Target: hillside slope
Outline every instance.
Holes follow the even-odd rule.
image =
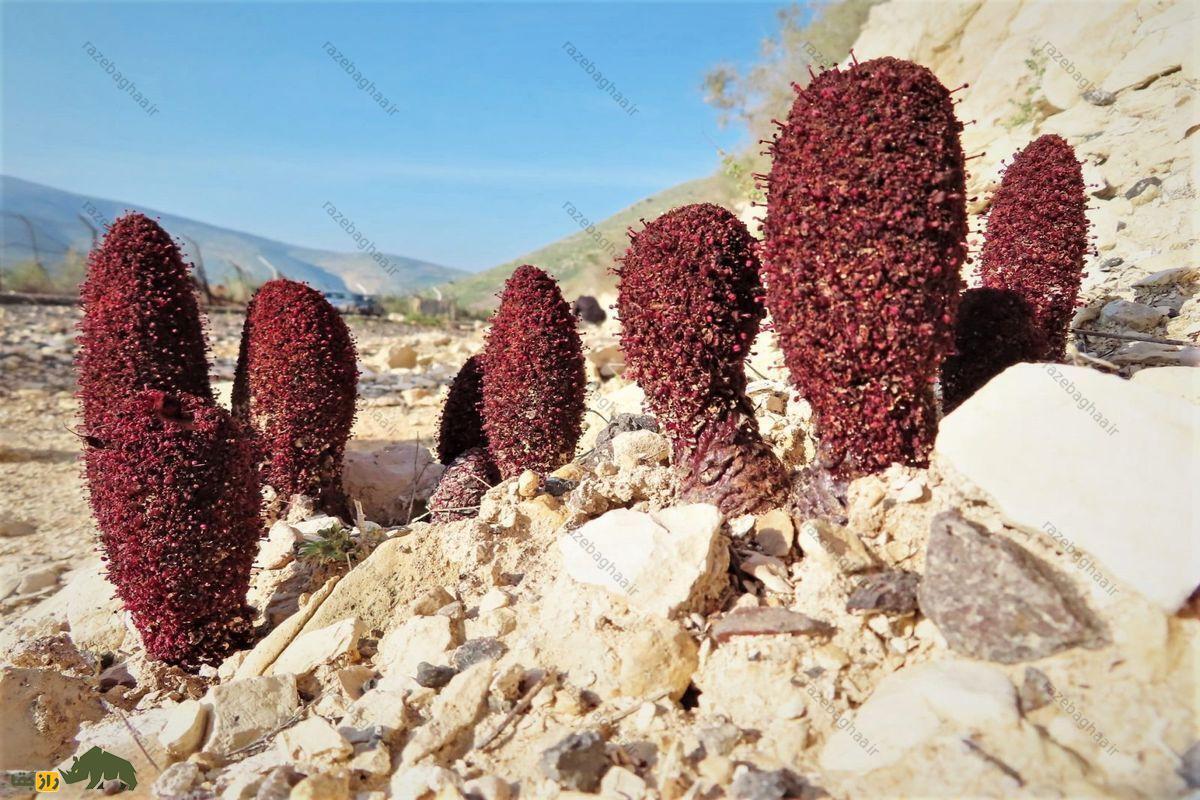
[[[617,279],[609,272],[628,245],[627,229],[639,226],[642,219],[650,220],[672,208],[690,203],[709,202],[728,205],[734,197],[732,183],[720,174],[684,183],[642,200],[602,221],[585,220],[577,213],[573,216],[581,226],[591,226],[509,262],[441,287],[463,305],[474,308],[485,308],[495,304],[495,296],[506,278],[521,264],[533,264],[553,274],[559,281],[566,297],[573,298],[581,294],[601,295],[614,293]],[[570,214],[571,208],[564,208],[563,213]]]
[[[250,284],[258,284],[272,277],[274,270],[287,277],[303,281],[323,290],[348,290],[387,294],[402,294],[466,274],[456,269],[392,254],[383,254],[383,266],[366,253],[346,253],[305,248],[147,208],[135,203],[85,196],[9,176],[0,176],[0,207],[3,211],[0,261],[6,278],[33,262],[31,235],[25,220],[31,224],[39,255],[53,289],[68,290],[77,279],[82,257],[93,245],[93,231],[102,236],[104,227],[127,210],[137,210],[159,219],[166,230],[181,241],[187,258],[195,263],[197,248],[210,284],[236,283],[238,268],[246,273]],[[393,275],[384,268],[390,264]]]

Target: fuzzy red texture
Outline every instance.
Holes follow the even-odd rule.
[[[980,287],[963,291],[958,310],[955,333],[955,352],[943,361],[941,380],[944,412],[949,413],[1009,366],[1023,361],[1036,360],[1038,351],[1038,339],[1032,327],[1031,310],[1023,297],[1009,290]]]
[[[499,481],[499,474],[487,451],[482,447],[474,447],[459,454],[444,471],[430,498],[428,505],[433,523],[449,522],[476,517],[484,493]]]
[[[204,329],[188,269],[175,242],[156,222],[139,213],[128,213],[113,222],[100,245],[89,254],[87,276],[80,288],[83,309],[76,362],[80,398],[85,432],[99,423],[101,416],[137,391],[148,388],[191,394],[211,400]]]
[[[931,388],[944,353],[952,347],[952,327],[967,236],[964,160],[951,95],[926,67],[885,57],[841,70],[827,70],[798,92],[787,122],[773,142],[763,256],[767,302],[793,382],[815,410],[824,463],[841,479],[884,469],[893,462],[924,466],[936,432],[936,409]]]
[[[91,506],[98,524],[108,576],[125,608],[130,612],[150,658],[195,669],[204,664],[217,665],[234,650],[248,644],[254,612],[245,602],[260,532],[258,479],[252,450],[241,426],[207,398],[145,390],[124,398],[91,429],[84,456]]]
[[[482,373],[479,356],[475,355],[466,360],[450,384],[439,422],[437,450],[439,462],[448,465],[458,456],[468,450],[478,447],[486,447],[487,441],[480,412],[480,405],[482,401]]]
[[[1049,133],[1036,139],[1017,155],[1006,170],[990,209],[981,256],[980,274],[984,287],[1014,290],[1031,306],[1036,331],[1040,338],[1040,359],[1055,361],[1064,360],[1069,324],[1077,303],[1088,243],[1088,222],[1086,216],[1086,195],[1081,166],[1072,147],[1061,137]]]
[[[482,413],[489,451],[503,479],[512,477],[527,469],[546,473],[571,460],[582,429],[585,393],[585,378],[582,348],[575,317],[553,278],[534,266],[523,265],[506,280],[480,360],[483,371]]]
[[[696,204],[673,209],[634,234],[619,271],[618,313],[622,322],[621,344],[630,376],[644,388],[649,408],[672,443],[685,500],[712,502],[729,514],[744,514],[781,501],[787,482],[786,470],[759,435],[751,403],[746,397],[744,364],[764,314],[755,241],[742,222],[726,209],[712,204]]]
[[[234,415],[254,431],[266,485],[273,487],[282,502],[297,493],[311,496],[330,514],[346,513],[342,476],[343,457],[354,419],[358,373],[354,341],[343,319],[319,292],[303,284],[279,278],[261,286],[250,301],[243,332],[232,397]]]

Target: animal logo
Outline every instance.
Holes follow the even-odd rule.
[[[133,765],[128,761],[101,749],[100,747],[93,747],[81,756],[76,757],[69,769],[61,772],[62,780],[68,784],[74,784],[87,779],[87,789],[99,789],[101,782],[115,779],[121,781],[127,789],[135,789],[138,783]]]

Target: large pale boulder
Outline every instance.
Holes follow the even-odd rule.
[[[985,493],[1014,526],[1051,536],[1062,546],[1087,551],[1103,562],[1108,572],[1172,613],[1200,583],[1200,516],[1195,509],[1195,488],[1200,482],[1200,408],[1181,399],[1088,368],[1047,364],[1019,364],[1005,371],[942,421],[935,449],[939,463],[955,478]]]

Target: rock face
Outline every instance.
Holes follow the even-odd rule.
[[[715,506],[703,504],[670,507],[650,514],[626,509],[613,510],[560,537],[558,541],[565,571],[576,581],[601,587],[625,598],[631,607],[669,617],[684,609],[691,610],[719,593],[727,581],[728,551],[720,532],[723,518]]]
[[[991,498],[1012,524],[1050,536],[1063,548],[1086,551],[1099,558],[1105,570],[1173,613],[1200,583],[1200,517],[1191,510],[1195,486],[1200,485],[1200,459],[1195,458],[1200,437],[1200,407],[1092,369],[1071,366],[1021,364],[1008,369],[942,421],[936,447],[940,462]],[[1119,493],[1114,497],[1112,478],[1119,475]],[[1138,497],[1157,498],[1153,503],[1131,502]]]
[[[1098,623],[1079,598],[1071,596],[1066,580],[1017,544],[987,532],[951,511],[934,518],[926,556],[926,571],[918,592],[922,612],[937,625],[951,649],[965,656],[1007,664],[1038,659],[1071,647],[1099,642]]]

